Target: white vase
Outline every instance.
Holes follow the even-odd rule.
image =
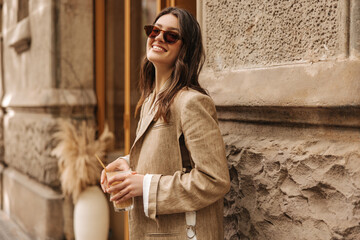
[[[74,208],[74,232],[76,240],[105,240],[108,238],[109,224],[109,210],[108,201],[103,193],[98,186],[89,187],[80,194]]]

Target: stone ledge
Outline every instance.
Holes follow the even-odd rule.
[[[92,105],[92,106],[96,104],[96,98],[95,93],[93,89],[40,89],[40,88],[32,91],[24,90],[19,89],[13,92],[9,91],[4,95],[2,102],[2,107],[25,107],[58,106],[75,106]]]
[[[260,107],[238,106],[228,107],[218,106],[217,109],[219,121],[231,121],[261,123],[298,124],[315,125],[340,127],[360,127],[360,106],[325,107],[321,107],[317,108],[313,107]]]
[[[200,78],[200,82],[204,88],[208,90],[216,105],[219,106],[269,106],[292,107],[325,107],[356,106],[360,105],[360,69],[360,60],[347,61],[321,62],[310,64],[288,65],[268,68],[248,69],[244,69],[237,71],[215,72],[210,69],[205,69]]]
[[[3,173],[3,192],[4,200],[3,204],[5,213],[23,229],[27,232],[28,235],[35,239],[63,239],[63,196],[46,186],[39,183],[25,175],[11,168],[6,168]]]

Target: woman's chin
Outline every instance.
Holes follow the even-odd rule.
[[[162,66],[163,68],[164,66],[169,65],[170,67],[169,61],[167,59],[160,57],[151,57],[149,58],[148,56],[148,60],[153,63],[154,66],[156,67],[160,66],[158,67]]]
[[[148,54],[147,55],[148,60],[152,62],[157,61],[165,61],[166,57],[164,52],[150,52],[152,53]]]

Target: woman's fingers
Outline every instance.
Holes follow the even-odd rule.
[[[129,195],[131,194],[129,193],[125,195],[121,198],[121,199],[116,201],[115,199],[116,203],[120,204],[118,203],[124,202],[133,197],[134,196]]]
[[[106,166],[106,171],[103,170],[101,173],[100,184],[103,191],[106,192],[109,185],[110,185],[117,180],[107,181],[110,179],[107,179],[106,172],[111,172],[120,170],[121,171],[129,170],[130,169],[128,164],[127,161],[121,158],[119,158],[117,159]],[[117,181],[119,181],[118,179]]]
[[[136,174],[135,175],[131,174],[130,175],[114,177],[110,179],[109,180],[109,181],[113,181],[115,184],[109,188],[107,190],[108,193],[114,193],[114,197],[110,200],[113,201],[117,201],[119,200],[123,201],[132,197],[141,196],[143,195],[143,181],[144,175]],[[116,183],[116,181],[121,181],[123,182]]]
[[[112,187],[113,183],[115,187],[118,184],[114,184],[115,182],[123,182],[125,180],[128,175],[123,175],[120,174],[116,175],[107,179],[109,186],[111,186],[110,188]]]
[[[126,188],[124,189],[120,191],[119,191],[113,195],[110,199],[110,201],[123,201],[125,200],[124,197],[130,194],[129,190]]]
[[[126,183],[122,182],[122,183],[115,184],[108,188],[107,188],[106,192],[107,190],[107,193],[116,193],[123,190],[127,186]]]
[[[107,183],[106,178],[106,174],[104,170],[102,170],[100,184],[103,191],[104,192],[106,192]]]

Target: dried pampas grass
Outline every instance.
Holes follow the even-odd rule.
[[[94,138],[96,133],[95,128],[84,121],[77,126],[69,121],[61,120],[58,124],[58,130],[53,134],[54,140],[58,142],[56,146],[52,151],[52,155],[57,157],[62,190],[65,196],[72,196],[73,202],[76,203],[80,193],[89,186],[96,185],[99,181],[101,170],[101,166],[95,157],[95,154],[102,158],[105,154],[105,150],[112,144],[114,137],[106,125],[103,132],[97,140]]]

